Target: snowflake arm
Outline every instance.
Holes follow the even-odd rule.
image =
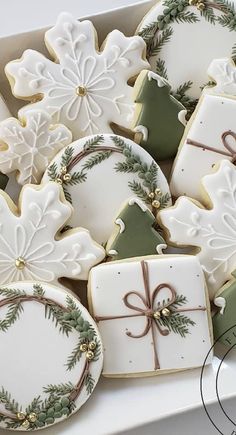
[[[34,102],[31,107],[46,110],[52,117],[54,122],[61,122],[71,129],[75,139],[88,135],[100,133],[111,133],[111,122],[129,128],[134,109],[132,94],[132,87],[128,85],[128,80],[138,74],[143,68],[149,68],[149,64],[145,59],[145,43],[140,36],[126,37],[117,30],[110,33],[102,46],[102,52],[98,51],[96,34],[92,23],[88,21],[79,22],[70,15],[63,13],[59,17],[55,27],[48,31],[45,38],[48,49],[55,59],[57,63],[47,59],[38,52],[27,49],[20,60],[11,62],[6,67],[6,73],[11,84],[14,95],[20,98],[27,99],[32,98]],[[28,110],[27,106],[21,109],[21,114]],[[38,96],[39,101],[35,102]]]
[[[197,247],[195,254],[198,256],[205,273],[209,288],[211,297],[213,297],[215,292],[230,278],[232,273],[236,266],[236,175],[235,166],[228,161],[223,160],[216,172],[203,178],[203,187],[207,195],[206,205],[207,209],[187,198],[183,197],[179,199],[174,207],[161,211],[159,215],[161,223],[166,229],[169,235],[169,240],[176,245],[188,245]]]
[[[22,185],[29,183],[39,183],[43,174],[51,161],[61,149],[72,141],[72,136],[69,130],[64,125],[56,125],[51,128],[51,118],[47,112],[31,110],[26,112],[25,117],[19,121],[14,118],[9,118],[0,123],[0,143],[4,149],[0,153],[0,169],[3,173],[7,174],[17,170],[17,181]]]

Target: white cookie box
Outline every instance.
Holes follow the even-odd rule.
[[[213,435],[217,433],[215,429],[208,419],[202,407],[199,385],[200,381],[200,369],[164,376],[158,378],[118,380],[101,379],[91,399],[80,411],[66,422],[44,430],[45,435],[75,435],[79,434],[108,435],[122,433],[122,435],[157,435],[165,433],[165,435],[197,435],[204,434]],[[28,48],[36,49],[48,56],[44,41],[44,35],[46,28],[41,28],[0,38],[0,90],[3,94],[12,113],[16,114],[18,109],[24,104],[21,100],[17,100],[10,94],[10,87],[4,73],[4,65],[9,61],[20,57],[23,51]],[[154,0],[147,0],[142,2],[93,16],[85,17],[92,20],[98,31],[100,42],[104,39],[107,33],[116,27],[127,35],[133,33],[144,14],[155,2]],[[225,361],[220,383],[222,396],[227,399],[227,411],[234,406],[236,398],[236,354],[231,353],[229,358]],[[217,422],[218,409],[215,394],[215,376],[217,368],[217,358],[215,358],[213,367],[208,367],[205,379],[207,386],[206,400],[211,402],[212,415],[215,415],[215,422]],[[0,435],[8,435],[9,431],[1,430]],[[225,426],[225,433],[231,433]],[[78,12],[80,8],[78,0]],[[6,21],[10,18],[6,16]],[[235,415],[234,411],[231,415]]]

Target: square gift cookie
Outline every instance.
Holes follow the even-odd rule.
[[[204,276],[198,260],[195,256],[180,255],[165,255],[159,256],[138,257],[134,259],[103,264],[92,269],[89,284],[89,295],[90,307],[94,317],[98,324],[104,347],[104,367],[103,372],[104,376],[117,377],[152,375],[201,366],[211,346],[211,334],[209,330],[210,320],[208,313],[208,300],[206,294]]]

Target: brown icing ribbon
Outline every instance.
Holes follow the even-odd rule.
[[[154,370],[160,369],[160,363],[159,363],[157,346],[155,338],[155,329],[163,336],[169,335],[170,331],[167,329],[162,329],[155,316],[156,313],[160,312],[166,308],[170,309],[170,315],[175,313],[193,311],[206,311],[206,307],[184,308],[177,309],[171,308],[175,301],[177,296],[175,289],[170,285],[166,283],[162,283],[157,286],[151,294],[148,266],[148,263],[143,260],[141,262],[142,273],[144,285],[145,295],[142,294],[136,291],[131,291],[125,294],[123,298],[125,306],[139,313],[136,314],[125,315],[119,316],[107,316],[95,317],[97,322],[101,321],[144,316],[146,317],[146,324],[143,331],[139,334],[134,334],[127,330],[126,334],[130,337],[136,339],[144,337],[151,331],[154,356]],[[157,308],[155,308],[155,301],[159,293],[163,288],[167,288],[170,292],[170,296],[163,305],[157,304]],[[130,302],[130,297],[134,295],[137,296],[141,301],[143,305],[143,308],[137,306]]]
[[[200,149],[211,151],[229,157],[231,157],[231,162],[234,163],[236,162],[236,148],[235,150],[231,147],[227,141],[227,138],[230,137],[234,138],[236,141],[236,133],[230,130],[227,131],[226,131],[222,134],[221,138],[223,145],[226,150],[227,151],[220,150],[190,139],[187,139],[186,143],[195,147],[202,148]]]

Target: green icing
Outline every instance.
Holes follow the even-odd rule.
[[[5,190],[6,186],[7,186],[9,178],[8,177],[8,176],[0,172],[0,189]]]
[[[109,240],[106,248],[108,254],[116,260],[147,255],[157,254],[157,246],[165,243],[165,242],[161,235],[154,229],[154,225],[156,222],[155,218],[148,208],[139,200],[131,205],[128,202],[121,212],[117,217],[116,222],[120,220],[121,224],[115,237],[113,235]],[[111,251],[115,250],[118,255],[114,255]],[[146,209],[144,211],[138,204],[142,205]]]
[[[224,312],[221,314],[219,311],[213,318],[213,322],[214,336],[216,341],[223,333],[223,337],[219,341],[225,345],[230,347],[236,342],[236,280],[232,280],[223,291],[219,296],[220,298],[224,298],[226,303],[225,305]],[[233,326],[232,330],[225,334],[224,333]],[[236,279],[236,270],[232,274]]]
[[[141,110],[135,122],[135,126],[143,126],[147,129],[148,135],[147,140],[142,139],[141,144],[152,156],[156,160],[163,160],[171,158],[175,156],[181,139],[184,132],[184,126],[180,121],[178,117],[179,112],[186,109],[183,105],[170,94],[171,89],[169,84],[159,76],[153,73],[150,75],[149,71],[145,71],[144,77],[140,88],[136,95],[135,102],[141,104]],[[164,86],[158,86],[161,80]],[[156,79],[152,78],[156,75]],[[138,82],[137,86],[140,86]]]

